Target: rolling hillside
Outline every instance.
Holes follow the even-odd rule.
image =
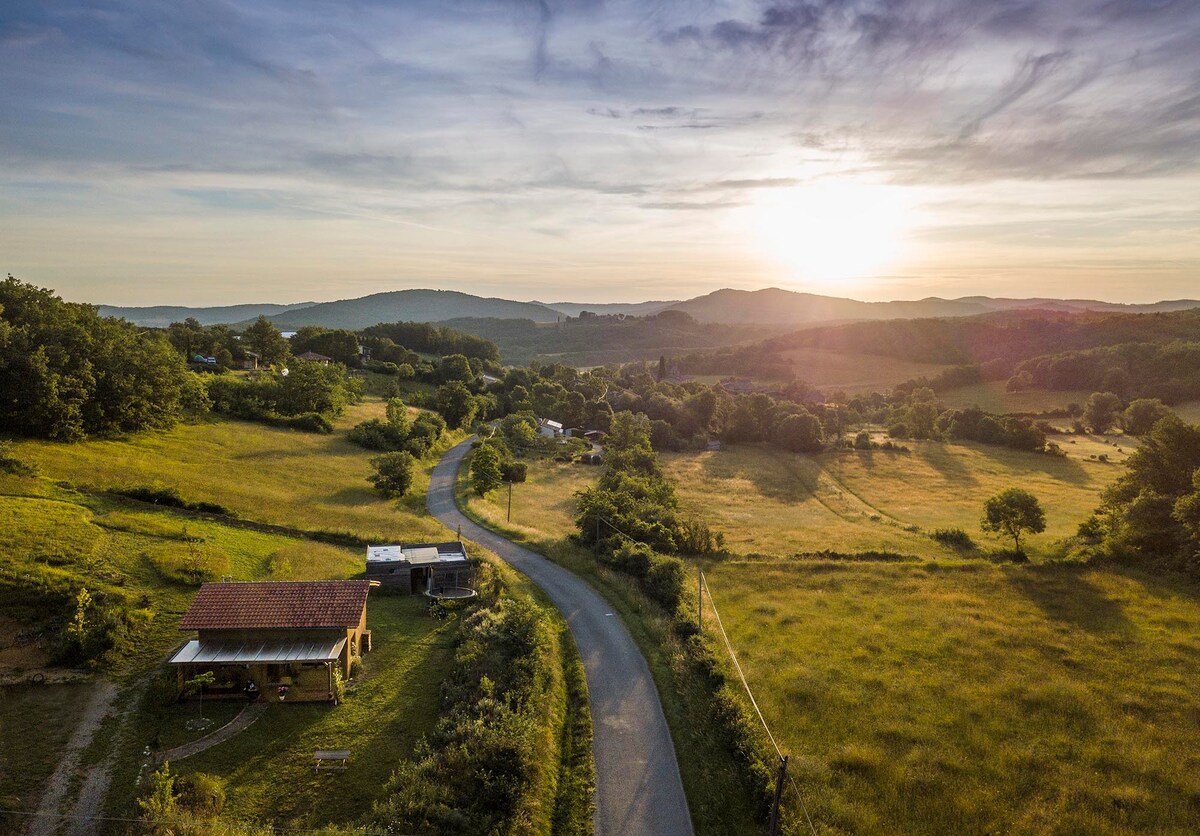
[[[275,316],[313,306],[315,302],[305,302],[291,305],[269,304],[247,304],[211,307],[159,306],[141,307],[98,306],[99,313],[103,316],[122,318],[138,326],[161,328],[190,317],[195,319],[202,325],[224,324],[255,319],[260,315]]]
[[[415,289],[380,293],[358,298],[322,303],[272,316],[272,320],[281,330],[294,330],[306,325],[357,330],[377,324],[405,321],[416,322],[436,322],[465,317],[490,317],[504,319],[525,319],[537,322],[557,322],[563,315],[545,306],[496,298],[486,298],[453,291]]]

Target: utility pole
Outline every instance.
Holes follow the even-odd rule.
[[[698,570],[698,632],[703,633],[703,595],[704,583],[702,570]]]
[[[789,756],[782,756],[777,776],[775,791],[771,811],[767,836],[778,836],[780,825],[780,807]]]
[[[600,543],[600,517],[599,510],[597,510],[594,549],[594,556],[597,561],[599,559]]]
[[[508,498],[507,521],[511,523],[512,496],[513,482],[509,480],[508,487]]]

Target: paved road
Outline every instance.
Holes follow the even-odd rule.
[[[597,774],[596,836],[690,836],[693,832],[671,738],[648,665],[618,615],[588,584],[564,568],[472,522],[458,510],[453,496],[459,465],[469,450],[469,440],[452,449],[433,470],[427,501],[429,512],[451,529],[461,528],[463,536],[492,550],[543,589],[566,618],[582,658],[589,690],[594,731],[593,748]]]

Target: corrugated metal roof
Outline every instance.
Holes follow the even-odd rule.
[[[346,638],[321,640],[243,641],[190,641],[168,661],[172,664],[277,664],[299,662],[320,662],[338,660],[346,642]]]
[[[345,580],[341,581],[208,583],[201,586],[180,624],[180,630],[278,628],[354,627],[358,625],[365,607],[371,582],[367,580]]]

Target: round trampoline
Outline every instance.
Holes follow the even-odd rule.
[[[461,587],[447,587],[436,590],[430,590],[425,593],[428,596],[440,600],[457,600],[468,599],[476,596],[477,592],[473,589]]]

